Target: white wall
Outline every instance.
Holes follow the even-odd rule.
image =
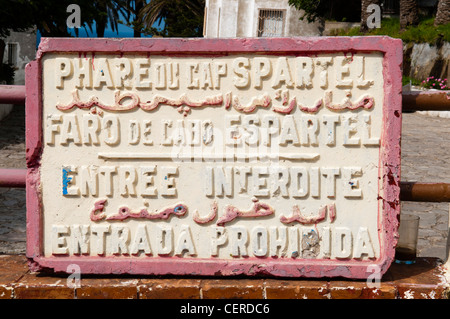
[[[7,62],[8,58],[8,43],[17,43],[17,60],[14,78],[14,85],[25,85],[25,66],[31,61],[35,59],[36,49],[36,33],[33,29],[26,32],[11,32],[10,36],[4,39],[3,39],[6,45],[3,60],[3,62]],[[0,120],[7,116],[12,110],[13,106],[12,104],[0,104]]]
[[[35,30],[31,30],[26,32],[11,32],[10,36],[4,39],[3,39],[6,45],[3,60],[3,62],[7,62],[8,56],[8,43],[17,43],[17,61],[14,79],[14,84],[19,85],[25,85],[25,66],[31,61],[35,58],[36,50],[36,34]]]
[[[205,32],[204,36],[209,38],[252,37],[257,37],[258,29],[259,9],[269,9],[284,10],[284,36],[320,36],[323,29],[321,23],[309,23],[305,21],[300,21],[301,12],[289,6],[288,0],[206,0],[206,19]]]

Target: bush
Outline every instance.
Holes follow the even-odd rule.
[[[447,85],[447,79],[444,79],[436,78],[433,76],[431,76],[421,82],[421,86],[428,89],[447,90],[449,90],[449,87]]]
[[[410,84],[414,86],[418,86],[421,85],[421,81],[414,78],[412,78],[408,76],[403,76],[402,79],[402,84],[403,86],[408,85]]]
[[[445,41],[450,42],[450,23],[436,27],[434,25],[434,17],[429,18],[422,18],[422,19],[417,26],[409,26],[404,32],[400,31],[400,23],[398,18],[390,18],[382,19],[381,28],[377,28],[370,30],[366,33],[361,33],[358,26],[349,30],[339,30],[333,33],[333,35],[344,36],[378,35],[386,35],[395,38],[401,38],[404,42],[427,43],[433,45],[441,38]]]

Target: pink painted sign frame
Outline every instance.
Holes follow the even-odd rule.
[[[218,276],[255,275],[282,277],[330,277],[367,278],[375,271],[367,266],[377,265],[380,274],[384,274],[393,262],[398,235],[398,218],[400,210],[400,160],[402,72],[402,40],[381,36],[374,37],[322,37],[215,39],[96,39],[42,38],[36,58],[26,66],[26,147],[27,175],[26,187],[27,205],[27,247],[26,254],[32,271],[44,271],[65,272],[69,264],[79,264],[82,274],[133,274]],[[200,259],[173,257],[156,257],[144,258],[122,257],[58,256],[46,257],[42,255],[43,247],[42,204],[39,190],[40,180],[39,169],[42,151],[42,57],[48,53],[70,53],[82,54],[91,53],[108,53],[112,54],[133,53],[152,55],[201,56],[216,56],[249,53],[261,53],[273,55],[313,55],[319,53],[336,53],[381,52],[383,57],[384,96],[383,111],[383,124],[380,151],[379,191],[378,198],[382,203],[382,210],[378,213],[379,236],[381,248],[380,258],[368,261],[346,260],[303,259],[300,261],[292,258],[262,259],[254,257],[234,260]]]

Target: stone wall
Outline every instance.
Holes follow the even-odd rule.
[[[25,85],[25,66],[31,61],[35,59],[36,53],[36,32],[33,28],[29,30],[24,32],[11,32],[10,36],[6,37],[4,40],[6,44],[13,43],[17,45],[16,59],[14,81],[15,85]],[[8,45],[6,45],[3,62],[7,63],[8,53]]]
[[[404,75],[421,81],[426,80],[427,77],[432,76],[443,79],[449,79],[450,71],[450,42],[442,42],[435,45],[431,45],[427,43],[414,44],[410,43],[404,45],[403,70]],[[437,117],[450,118],[450,111],[423,111],[419,114],[422,114]],[[447,81],[447,86],[450,86],[450,81]]]
[[[431,45],[427,43],[421,43],[417,44],[411,43],[405,43],[403,51],[404,55],[403,70],[403,74],[412,78],[420,80],[425,80],[428,76],[433,76],[444,79],[445,78],[449,79],[450,69],[450,43],[442,41],[435,45]]]

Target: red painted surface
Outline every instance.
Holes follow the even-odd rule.
[[[280,217],[280,221],[285,224],[289,224],[295,222],[300,223],[304,225],[313,225],[319,222],[324,220],[326,217],[327,210],[330,216],[330,222],[333,222],[335,217],[335,203],[323,206],[319,209],[319,213],[315,216],[308,217],[304,217],[299,209],[298,205],[294,205],[293,212],[291,216],[287,217],[283,215]]]
[[[224,226],[225,224],[234,220],[237,218],[243,218],[254,217],[267,216],[273,214],[274,212],[273,208],[269,205],[264,203],[260,203],[256,198],[251,208],[247,210],[241,210],[236,207],[229,205],[225,208],[225,213],[217,222],[217,226]]]
[[[23,104],[25,101],[25,86],[21,85],[0,85],[0,104]]]
[[[26,110],[25,114],[26,134],[26,157],[27,167],[26,190],[27,220],[27,256],[40,256],[41,250],[41,207],[39,187],[40,181],[39,165],[42,149],[42,129],[41,131],[42,115],[41,84],[41,69],[39,60],[30,62],[26,67],[26,86]]]
[[[29,64],[26,69],[27,103],[26,107],[27,161],[28,168],[27,183],[27,256],[32,270],[52,269],[57,272],[66,272],[67,265],[74,263],[79,265],[83,274],[91,273],[104,274],[114,273],[145,274],[161,274],[218,276],[225,275],[260,275],[290,277],[331,277],[366,278],[373,273],[367,271],[369,265],[378,265],[382,275],[386,272],[394,258],[395,247],[398,239],[398,225],[400,185],[400,150],[402,95],[401,77],[402,53],[402,41],[386,37],[309,37],[305,38],[205,39],[42,39],[37,55],[37,59]],[[42,107],[40,98],[42,77],[41,60],[44,55],[51,52],[72,52],[81,54],[112,53],[134,53],[146,55],[159,54],[178,56],[221,56],[240,53],[262,53],[270,55],[283,55],[310,56],[320,53],[329,53],[342,52],[349,54],[360,52],[380,52],[384,54],[383,65],[384,87],[383,124],[380,153],[379,192],[378,196],[384,205],[378,216],[381,256],[375,261],[308,259],[299,261],[294,259],[272,259],[248,258],[237,260],[199,259],[180,257],[90,257],[86,256],[72,257],[42,257],[41,231],[42,233],[41,208],[39,189],[39,163],[42,150]]]
[[[0,169],[0,187],[4,187],[21,188],[25,186],[26,180],[26,170],[22,169]]]
[[[171,215],[178,216],[182,216],[186,213],[188,209],[185,205],[181,204],[174,205],[176,206],[166,208],[160,211],[150,212],[145,208],[135,212],[130,210],[127,206],[120,207],[119,212],[113,215],[106,218],[106,220],[125,220],[129,218],[134,219],[132,218],[141,219],[167,219],[171,217]]]
[[[158,108],[162,104],[163,104],[179,108],[183,106],[190,108],[198,108],[206,106],[220,106],[223,102],[223,97],[222,95],[207,97],[202,101],[199,102],[190,100],[186,95],[182,95],[179,99],[175,100],[156,95],[152,102],[146,102],[140,101],[138,96],[133,93],[125,93],[121,95],[119,91],[116,92],[115,97],[115,105],[107,105],[99,101],[97,97],[93,97],[85,102],[80,101],[78,94],[78,90],[76,90],[71,94],[73,95],[71,104],[65,105],[56,105],[56,108],[63,111],[70,110],[74,108],[86,109],[90,109],[94,107],[98,107],[104,110],[113,111],[128,111],[138,107],[145,111],[151,111]],[[129,98],[133,101],[126,106],[121,103],[125,98]]]

